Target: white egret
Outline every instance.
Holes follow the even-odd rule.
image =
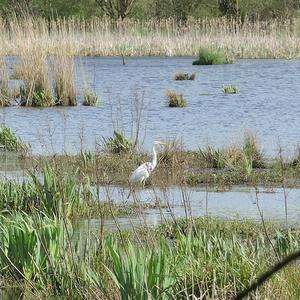
[[[151,174],[155,168],[157,164],[157,155],[155,147],[158,145],[165,145],[165,143],[157,141],[154,141],[152,151],[153,156],[152,157],[152,162],[146,162],[140,165],[137,169],[133,171],[129,178],[129,182],[130,184],[139,183],[144,185],[145,181]]]

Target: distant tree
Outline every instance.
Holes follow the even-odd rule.
[[[136,0],[95,0],[96,2],[106,15],[107,15],[113,19],[119,19],[124,20],[131,12],[134,4]]]

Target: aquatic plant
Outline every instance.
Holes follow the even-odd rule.
[[[0,126],[0,148],[1,148],[8,151],[23,151],[27,149],[27,146],[12,132],[10,128],[4,126]]]
[[[46,56],[38,46],[29,52],[28,49],[24,49],[21,56],[20,63],[16,65],[17,71],[21,78],[23,82],[20,88],[20,106],[45,107],[54,105],[54,99],[52,93],[52,88],[50,82],[49,75],[49,71],[48,64]]]
[[[2,58],[0,58],[0,106],[10,106],[10,102],[12,99],[12,94],[11,90],[9,86],[9,79],[8,72],[5,60]]]
[[[55,58],[53,63],[54,75],[54,92],[56,100],[56,105],[67,106],[73,106],[77,105],[77,100],[75,84],[75,65],[74,58],[67,56],[64,52]]]
[[[169,108],[170,107],[186,107],[187,105],[187,103],[185,99],[184,99],[182,94],[175,91],[167,91],[166,94],[167,99]]]
[[[205,150],[199,149],[199,153],[198,153],[200,160],[204,162],[205,166],[205,167],[210,168],[216,168],[216,169],[220,168],[224,168],[226,164],[224,155],[225,156],[223,151],[219,149],[216,149],[208,145]]]
[[[107,152],[115,154],[128,153],[132,153],[134,150],[134,145],[132,141],[126,138],[126,137],[122,132],[114,131],[114,133],[112,137],[104,138],[103,136],[103,142],[104,150]]]
[[[192,73],[190,76],[188,73],[177,73],[176,75],[175,73],[174,79],[178,81],[189,80],[195,80],[196,77],[196,73]]]
[[[265,166],[263,154],[257,142],[257,140],[256,135],[249,131],[246,131],[244,135],[243,150],[245,157],[247,160],[252,162],[252,164],[251,164],[253,168],[264,168]]]
[[[237,86],[233,85],[223,85],[223,92],[226,94],[235,94],[239,93],[239,88]]]
[[[100,100],[96,93],[96,92],[91,91],[87,89],[85,89],[84,92],[84,98],[83,105],[86,106],[96,106],[100,104]]]
[[[171,271],[170,256],[171,258],[171,250],[163,240],[158,245],[158,249],[140,249],[128,241],[124,250],[121,243],[111,239],[107,244],[108,250],[108,254],[111,258],[111,266],[107,269],[109,274],[119,291],[122,300],[131,299],[135,299],[148,300],[150,296],[153,299],[169,299],[170,291],[176,279],[174,275]]]
[[[194,61],[193,64],[194,65],[210,65],[227,64],[231,64],[235,61],[233,59],[219,51],[213,51],[206,49],[200,49],[199,52],[198,56],[199,56],[198,60]]]

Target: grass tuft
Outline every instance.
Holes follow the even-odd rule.
[[[198,60],[194,61],[193,64],[194,65],[212,65],[227,64],[231,64],[234,62],[233,58],[230,57],[219,51],[212,51],[205,49],[201,49],[198,54],[199,56]]]
[[[168,102],[168,106],[171,107],[185,107],[187,106],[187,102],[186,101],[181,93],[178,93],[174,91],[167,91],[166,95]]]
[[[56,105],[67,106],[73,106],[77,105],[77,101],[75,83],[75,63],[73,57],[69,57],[65,55],[59,55],[54,62],[54,89],[56,100]]]
[[[26,150],[26,145],[12,132],[10,128],[3,126],[1,126],[0,129],[0,148],[1,148],[8,151],[15,151],[15,152],[19,151]]]
[[[239,93],[239,88],[237,86],[233,85],[223,85],[223,92],[226,94],[235,94]]]
[[[134,145],[132,141],[126,138],[126,136],[121,132],[114,131],[114,133],[112,137],[107,138],[103,138],[103,143],[104,149],[106,152],[114,154],[131,153],[134,151]]]
[[[89,89],[85,89],[84,92],[84,98],[83,105],[86,106],[95,106],[99,105],[100,101],[99,97],[97,96],[96,92],[90,91]]]
[[[188,73],[177,73],[174,77],[174,79],[178,81],[189,80],[195,80],[196,76],[196,73],[192,73],[190,76]]]

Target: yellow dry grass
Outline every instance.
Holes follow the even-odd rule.
[[[84,20],[77,18],[60,19],[48,21],[44,19],[27,16],[23,18],[17,18],[12,16],[8,22],[0,19],[0,55],[19,55],[22,48],[29,48],[39,45],[46,54],[57,54],[63,51],[69,55],[90,55],[111,56],[122,55],[131,56],[154,55],[167,55],[171,56],[196,55],[200,47],[215,50],[220,50],[240,58],[295,58],[300,57],[300,35],[296,25],[291,21],[281,22],[274,20],[265,22],[259,21],[254,23],[246,19],[243,23],[235,19],[222,18],[197,20],[191,19],[184,24],[178,24],[174,19],[140,21],[127,19],[122,23],[116,23],[109,19],[94,18],[89,20]]]

